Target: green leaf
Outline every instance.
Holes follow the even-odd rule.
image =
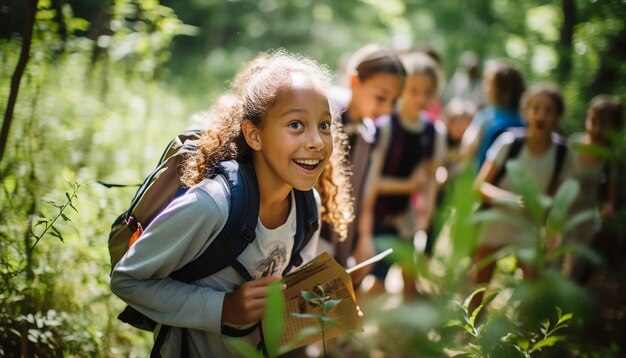
[[[310,318],[319,319],[323,316],[322,315],[313,313],[291,313],[292,316],[300,318]]]
[[[278,352],[279,344],[284,328],[284,308],[285,304],[280,282],[276,281],[271,283],[268,287],[268,291],[267,302],[263,319],[264,336],[265,344],[268,354],[272,357],[277,356]]]
[[[69,222],[71,222],[71,218],[70,220],[65,214],[61,213],[61,217],[62,217],[64,221]]]
[[[573,318],[573,314],[572,313],[568,313],[559,318],[557,325],[559,325]]]
[[[306,327],[300,331],[296,337],[287,346],[283,347],[279,350],[279,354],[283,354],[295,348],[300,342],[309,337],[317,334],[321,332],[321,327]]]
[[[35,227],[36,227],[42,224],[46,224],[50,222],[50,220],[41,218],[39,219],[38,219],[34,226]]]
[[[470,216],[469,221],[470,223],[493,222],[507,222],[512,224],[516,226],[521,229],[525,229],[529,227],[529,225],[534,225],[533,222],[519,214],[513,213],[509,213],[497,210],[491,209],[486,210],[482,210],[475,213]]]
[[[485,286],[478,288],[471,293],[465,300],[462,306],[465,312],[469,312],[469,306],[473,298],[479,293],[486,291],[486,286]]]
[[[588,144],[578,143],[574,146],[576,150],[596,157],[602,159],[607,160],[611,158],[611,149],[603,146]]]
[[[565,339],[565,336],[552,336],[545,338],[535,343],[530,350],[530,352],[533,352],[541,349],[541,348],[554,346],[556,343]]]
[[[531,177],[529,173],[522,168],[517,161],[508,161],[506,165],[508,176],[514,189],[514,192],[522,196],[526,208],[533,218],[535,223],[541,223],[543,220],[546,208],[542,204],[540,200],[541,192],[538,188],[535,179]]]
[[[90,28],[90,23],[86,20],[81,18],[73,17],[69,23],[70,26],[73,31],[86,31]]]
[[[553,205],[550,211],[549,220],[548,222],[552,223],[558,229],[562,229],[567,215],[572,203],[574,202],[579,192],[579,184],[577,180],[569,179],[559,186],[557,193],[555,195]]]
[[[493,292],[488,295],[484,297],[482,303],[476,308],[475,308],[470,317],[469,322],[472,327],[476,327],[475,323],[479,313],[481,312],[483,308],[487,306],[498,294],[498,292]]]
[[[563,229],[563,233],[566,233],[577,227],[579,225],[587,221],[593,220],[597,215],[596,211],[592,209],[588,209],[577,213],[570,218],[565,224]]]
[[[601,265],[604,261],[602,256],[588,246],[588,245],[573,243],[569,245],[577,255],[581,256],[589,261],[593,264],[597,266]]]
[[[323,315],[327,315],[332,309],[334,307],[340,303],[342,301],[339,299],[328,299],[330,300],[326,300],[323,305]]]
[[[303,291],[305,290],[301,291],[301,296],[307,301],[313,301],[318,300],[322,298],[321,296],[312,291]]]
[[[249,343],[239,338],[228,338],[227,341],[231,346],[245,357],[250,358],[264,358],[264,356],[254,347]]]
[[[450,320],[443,326],[446,327],[463,327],[464,325],[464,323],[462,321],[458,320]]]

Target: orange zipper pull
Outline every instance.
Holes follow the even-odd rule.
[[[129,248],[136,242],[143,232],[142,226],[141,225],[138,221],[137,224],[137,229],[133,234],[130,239],[128,245]]]

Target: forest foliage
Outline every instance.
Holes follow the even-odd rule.
[[[144,356],[152,337],[121,324],[116,317],[123,305],[108,289],[109,262],[106,243],[111,222],[127,207],[136,187],[108,188],[98,183],[138,184],[156,163],[162,150],[172,136],[194,124],[192,114],[208,109],[242,65],[261,51],[279,48],[312,56],[337,71],[337,82],[341,84],[343,67],[350,52],[371,41],[402,50],[428,45],[440,52],[447,75],[451,75],[463,50],[475,50],[482,58],[509,57],[518,63],[529,83],[548,79],[558,82],[566,95],[567,111],[562,127],[566,133],[582,130],[585,106],[595,94],[611,93],[626,101],[626,29],[624,25],[626,3],[619,0],[563,1],[479,0],[459,1],[394,0],[382,1],[244,0],[224,1],[122,0],[108,1],[46,0],[0,0],[0,110],[6,114],[10,94],[18,88],[11,86],[22,48],[25,19],[28,7],[36,6],[31,45],[12,116],[4,119],[3,128],[10,125],[0,165],[0,356]],[[454,340],[428,340],[429,328],[446,326],[452,310],[443,300],[432,305],[404,308],[419,316],[422,327],[406,321],[387,322],[380,316],[382,324],[390,324],[390,338],[406,324],[418,333],[407,341],[433,354],[458,345]],[[548,272],[549,287],[526,287],[519,292],[535,298],[549,288],[551,303],[559,304],[564,292],[586,296]],[[446,299],[459,301],[462,274],[450,267],[437,279]],[[451,260],[462,260],[471,248],[463,236],[468,232],[465,222],[457,217],[450,229],[458,244]],[[615,156],[623,161],[624,138],[619,138]],[[613,223],[617,239],[624,241],[624,226]],[[495,327],[523,321],[509,318],[495,322]],[[460,198],[458,214],[467,213],[466,198]],[[579,351],[582,343],[571,338],[567,346]],[[604,353],[618,355],[616,343],[606,347]],[[626,219],[623,207],[615,222]]]

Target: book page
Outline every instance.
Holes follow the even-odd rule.
[[[350,276],[328,253],[324,252],[313,260],[297,270],[285,276],[282,281],[288,286],[283,292],[285,299],[285,328],[279,345],[283,347],[293,342],[303,328],[314,327],[320,328],[320,333],[311,336],[297,344],[294,348],[300,346],[322,340],[321,324],[318,318],[298,317],[293,315],[300,313],[322,315],[322,307],[315,307],[304,299],[301,292],[308,291],[321,295],[323,294],[330,299],[340,300],[340,303],[334,306],[326,316],[335,318],[334,322],[324,323],[324,338],[328,339],[362,331],[362,320],[358,313],[356,305],[356,298]]]

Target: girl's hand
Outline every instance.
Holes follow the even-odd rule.
[[[255,323],[260,320],[263,316],[266,304],[267,290],[268,285],[273,282],[281,279],[280,277],[272,276],[268,276],[260,279],[245,282],[243,285],[237,288],[232,292],[226,294],[224,298],[222,313],[222,323],[226,323],[239,326],[249,325]]]

